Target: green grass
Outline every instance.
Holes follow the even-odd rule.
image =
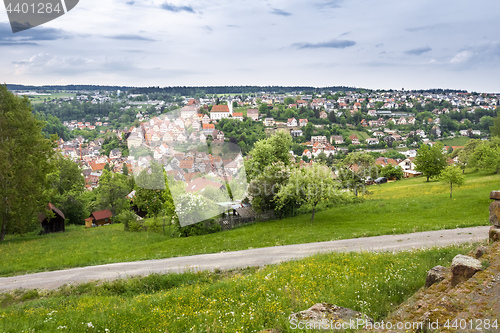
[[[465,144],[471,139],[468,137],[464,137],[460,136],[453,139],[440,140],[444,145],[449,146],[465,146]]]
[[[350,130],[349,132],[349,136],[354,134],[355,136],[356,134],[361,143],[362,142],[371,137],[367,133],[363,131]]]
[[[34,104],[41,103],[45,101],[43,100],[49,101],[60,98],[76,96],[75,95],[74,93],[58,93],[50,92],[50,95],[27,95],[29,98],[31,103]]]
[[[434,230],[485,225],[489,225],[489,192],[500,188],[500,175],[487,175],[476,173],[467,175],[465,186],[454,189],[454,198],[449,200],[449,186],[439,181],[433,181],[426,183],[423,177],[367,187],[372,192],[363,203],[340,206],[317,212],[314,222],[310,222],[310,214],[254,224],[224,232],[186,238],[173,238],[149,232],[135,233],[123,231],[123,225],[114,225],[88,229],[81,226],[69,226],[66,233],[52,234],[41,236],[9,236],[0,246],[0,275],[7,276],[26,273],[117,262],[144,260],[263,247],[324,241],[388,234],[400,234],[418,231]]]
[[[360,311],[379,321],[410,296],[424,284],[427,270],[436,265],[447,265],[456,254],[470,251],[471,245],[467,246],[390,253],[339,253],[318,255],[298,261],[269,266],[258,270],[250,269],[223,274],[206,272],[164,275],[153,275],[141,279],[137,278],[108,282],[103,284],[89,283],[77,286],[67,286],[55,291],[16,291],[0,296],[0,327],[3,332],[228,332],[259,332],[264,329],[276,328],[283,332],[295,332],[294,327],[288,320],[288,316],[292,313],[306,309],[316,303],[326,302]]]

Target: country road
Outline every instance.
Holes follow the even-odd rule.
[[[399,235],[389,235],[342,240],[252,249],[231,252],[208,254],[153,260],[117,263],[55,271],[0,278],[0,292],[22,288],[29,289],[54,289],[66,284],[77,284],[97,280],[110,280],[132,276],[143,276],[154,273],[180,273],[185,271],[224,270],[254,266],[262,266],[307,257],[318,253],[335,252],[368,251],[393,251],[449,245],[461,243],[482,241],[487,239],[490,226],[422,232]]]

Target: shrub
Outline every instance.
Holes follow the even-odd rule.
[[[137,222],[137,216],[133,211],[127,210],[125,210],[119,214],[114,218],[114,222],[116,223],[120,223],[124,224],[124,230],[126,231],[130,230],[130,224],[134,222]]]
[[[182,237],[186,237],[214,233],[222,230],[220,224],[214,219],[211,219],[203,221],[187,226],[181,227],[177,219],[176,224],[178,228],[179,234]]]

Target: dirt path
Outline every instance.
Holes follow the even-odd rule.
[[[281,246],[222,253],[196,255],[192,256],[132,262],[117,263],[24,275],[11,277],[0,278],[0,291],[11,290],[20,288],[33,289],[54,289],[65,284],[76,284],[96,280],[110,280],[154,273],[180,273],[185,271],[224,270],[254,266],[262,266],[305,257],[324,252],[377,251],[396,251],[408,249],[450,245],[461,243],[482,241],[488,238],[489,226],[424,232],[399,235],[390,235],[323,242]]]

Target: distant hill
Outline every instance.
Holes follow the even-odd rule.
[[[125,91],[136,94],[163,93],[175,95],[178,94],[185,96],[192,96],[198,93],[209,94],[247,94],[263,92],[272,93],[285,93],[300,92],[306,94],[317,93],[323,91],[330,91],[334,92],[345,91],[373,91],[369,89],[345,86],[316,87],[308,86],[181,86],[161,87],[157,86],[143,87],[117,86],[95,85],[47,85],[39,86],[12,84],[7,84],[8,90],[32,90],[41,91],[45,90],[49,91],[54,90],[80,91],[84,90],[89,91],[104,90],[109,91],[118,90]],[[445,89],[438,89],[416,90],[409,90],[406,92],[429,93],[467,93],[467,90]]]

